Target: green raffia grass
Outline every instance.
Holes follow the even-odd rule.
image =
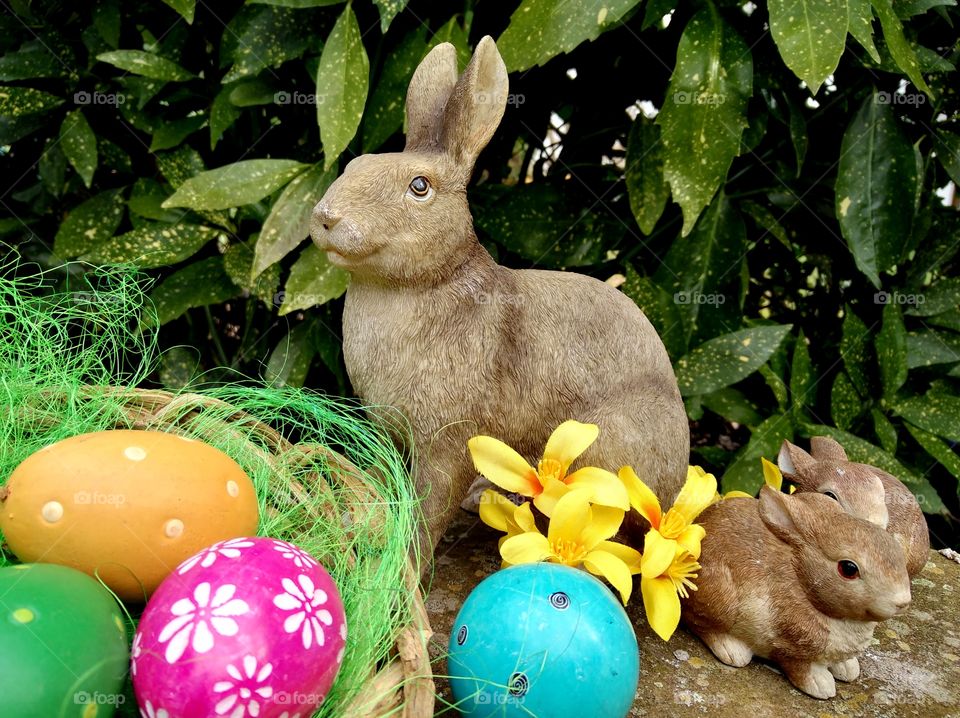
[[[386,436],[366,420],[359,406],[296,389],[231,386],[181,392],[163,413],[137,427],[172,431],[208,442],[235,459],[254,481],[261,507],[259,534],[293,541],[320,559],[335,579],[345,605],[349,630],[347,649],[339,677],[316,717],[342,717],[342,709],[393,647],[398,629],[411,621],[411,593],[404,574],[415,543],[418,504],[403,461]],[[0,486],[21,461],[43,446],[80,433],[135,425],[131,409],[143,395],[131,390],[145,382],[157,363],[156,336],[147,330],[153,310],[144,297],[145,281],[131,269],[109,268],[91,272],[52,293],[43,274],[16,279],[0,278]],[[321,444],[365,472],[368,490],[346,488],[325,451],[305,452],[276,443],[280,436],[301,447]],[[117,714],[136,715],[136,705],[128,684],[126,701]],[[13,556],[0,551],[0,567],[16,562]]]

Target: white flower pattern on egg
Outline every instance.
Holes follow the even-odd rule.
[[[279,552],[284,558],[292,560],[294,564],[300,569],[319,565],[318,561],[308,553],[290,543],[278,540],[273,540],[274,549]]]
[[[131,647],[131,675],[135,677],[137,674],[137,660],[140,656],[142,652],[142,641],[143,635],[139,630],[136,634]]]
[[[281,584],[285,592],[275,596],[273,602],[276,607],[285,611],[296,611],[285,619],[283,625],[285,632],[292,633],[300,630],[304,649],[309,649],[314,645],[322,647],[325,643],[323,627],[332,625],[333,619],[329,610],[319,607],[327,602],[328,596],[322,589],[317,589],[307,575],[297,575],[297,585],[289,578],[283,578]]]
[[[272,687],[263,683],[272,675],[273,667],[270,662],[258,667],[257,659],[252,655],[246,655],[242,662],[242,670],[233,664],[228,664],[226,670],[231,680],[218,681],[213,688],[214,693],[226,695],[218,701],[215,707],[216,715],[231,718],[245,718],[249,716],[255,718],[260,715],[260,701],[270,699],[275,692]]]
[[[209,652],[214,646],[216,634],[222,636],[235,636],[240,628],[234,618],[248,613],[250,609],[245,601],[235,598],[236,586],[231,584],[223,584],[211,593],[211,583],[204,582],[197,585],[193,594],[193,602],[188,598],[179,599],[169,609],[175,617],[165,625],[158,638],[159,643],[168,643],[165,652],[167,663],[174,664],[182,657],[189,645],[195,652],[201,654]]]
[[[184,561],[177,569],[178,575],[183,575],[198,565],[204,568],[208,568],[214,564],[219,557],[234,559],[240,557],[242,550],[253,546],[253,542],[240,538],[217,542]]]
[[[144,707],[140,708],[140,714],[142,718],[170,718],[169,713],[164,709],[158,707],[156,710],[149,700],[147,700]]]

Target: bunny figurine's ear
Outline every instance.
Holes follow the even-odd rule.
[[[451,43],[441,43],[432,49],[418,66],[409,85],[406,99],[407,133],[406,150],[437,150],[439,146],[445,105],[457,82],[457,63],[456,50]]]
[[[827,436],[820,436],[818,437],[812,437],[810,441],[811,449],[810,453],[814,459],[821,461],[825,460],[830,461],[848,461],[847,456],[845,451],[841,445],[831,437]]]
[[[817,460],[801,448],[785,440],[781,446],[778,456],[778,467],[783,475],[799,485],[803,485],[803,479],[813,472]]]
[[[479,42],[472,58],[449,98],[444,115],[441,139],[443,147],[452,158],[463,166],[468,180],[476,158],[492,137],[504,114],[508,95],[508,79],[506,67],[492,38],[486,35]]]
[[[768,486],[762,486],[759,495],[759,510],[761,519],[772,532],[788,543],[795,543],[800,535],[800,531],[794,517],[792,509],[801,508],[793,502],[791,497]]]

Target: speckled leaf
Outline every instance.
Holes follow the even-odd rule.
[[[900,131],[890,104],[881,104],[875,92],[867,98],[845,132],[842,143],[836,187],[836,213],[842,232],[858,267],[876,287],[880,287],[879,273],[888,270],[900,261],[905,237],[909,236],[913,218],[913,202],[905,203],[903,197],[914,198],[917,189],[918,177],[913,147]]]
[[[641,29],[646,30],[650,27],[657,25],[660,30],[663,17],[668,14],[677,7],[679,0],[648,0],[645,5],[644,10],[644,17]]]
[[[276,346],[270,356],[264,371],[264,380],[268,385],[276,387],[302,387],[317,351],[313,338],[314,326],[309,322],[302,322],[291,330]]]
[[[848,0],[849,33],[870,55],[873,60],[879,63],[881,59],[873,39],[873,13],[869,0]]]
[[[79,174],[85,185],[89,188],[98,163],[97,139],[81,110],[76,110],[66,115],[60,127],[60,145],[69,162]]]
[[[792,406],[795,411],[802,411],[804,407],[812,406],[816,403],[815,384],[808,346],[803,332],[801,331],[797,339],[794,349],[791,366],[789,387]]]
[[[935,327],[947,328],[960,333],[960,305],[952,309],[942,313],[925,318],[926,323]]]
[[[195,12],[196,0],[163,0],[163,2],[173,9],[185,19],[188,24],[192,24],[194,19]]]
[[[115,49],[119,47],[121,24],[121,16],[119,4],[119,0],[103,0],[94,4],[93,15],[93,23],[99,35],[108,46]]]
[[[244,9],[237,22],[231,22],[230,31],[235,35],[225,47],[234,63],[230,70],[221,80],[225,84],[254,75],[266,68],[275,68],[287,61],[302,56],[310,41],[310,25],[304,22],[304,16],[294,9],[270,6],[258,6]]]
[[[743,491],[751,495],[756,495],[764,483],[763,471],[761,457],[772,458],[776,456],[784,440],[794,440],[794,430],[788,414],[775,414],[755,428],[747,445],[740,450],[733,461],[724,472],[722,478],[722,492],[737,490]]]
[[[909,369],[927,367],[940,364],[960,362],[960,337],[946,332],[940,332],[933,330],[926,330],[914,333],[909,333],[907,337],[907,364]]]
[[[458,20],[458,16],[454,15],[442,26],[437,30],[428,43],[428,51],[437,45],[446,42],[452,44],[456,51],[459,68],[463,69],[471,58],[472,54],[466,31]]]
[[[311,166],[291,160],[270,159],[242,160],[213,170],[205,171],[187,179],[180,185],[174,195],[164,202],[164,208],[187,207],[194,209],[224,209],[253,203],[269,195]]]
[[[198,152],[187,144],[169,152],[160,152],[156,154],[158,168],[174,189],[178,189],[187,180],[200,174],[205,171],[204,161]],[[213,223],[234,231],[234,226],[226,212],[221,211],[199,210],[198,214]]]
[[[347,5],[327,39],[323,49],[317,75],[317,115],[324,155],[325,169],[332,167],[357,132],[366,101],[369,78],[369,62],[356,19],[351,7]]]
[[[45,189],[53,195],[59,197],[64,188],[67,160],[60,145],[58,136],[51,136],[46,142],[38,163],[38,173]]]
[[[646,235],[650,234],[663,213],[670,191],[663,174],[663,156],[659,126],[641,115],[633,121],[629,135],[626,158],[625,181],[633,214],[642,232]]]
[[[935,135],[935,147],[937,158],[955,184],[960,185],[960,135],[950,132],[942,131],[938,130]]]
[[[46,111],[55,108],[63,103],[62,99],[51,94],[27,87],[1,86],[0,91],[0,115],[14,118]]]
[[[406,7],[408,0],[373,0],[379,9],[381,24],[381,32],[386,34],[390,24],[395,17]]]
[[[653,282],[649,277],[639,275],[631,264],[626,264],[625,269],[626,280],[620,289],[636,303],[655,327],[671,358],[676,359],[683,355],[687,347],[682,318],[678,307],[672,295]]]
[[[917,15],[922,14],[933,8],[952,6],[957,6],[957,0],[895,0],[894,5],[895,10],[899,18],[905,20]]]
[[[767,235],[771,235],[785,247],[792,251],[793,247],[785,230],[773,213],[766,207],[756,202],[749,200],[745,200],[738,203],[738,208],[751,217],[762,233],[756,241],[762,241]]]
[[[0,81],[32,80],[38,78],[56,78],[69,77],[73,71],[65,61],[38,40],[23,44],[18,51],[8,52],[0,58]]]
[[[840,346],[840,354],[847,372],[854,386],[860,395],[867,396],[871,394],[868,373],[868,368],[872,362],[872,355],[869,350],[870,332],[862,321],[849,307],[845,308]]]
[[[906,422],[905,425],[908,431],[924,450],[955,477],[960,480],[960,456],[946,443],[938,437]],[[960,494],[960,484],[958,484],[958,494]]]
[[[899,402],[894,405],[894,411],[905,420],[917,427],[953,442],[960,442],[960,397],[942,393],[935,393],[931,391],[925,395],[912,397]]]
[[[156,288],[150,296],[157,310],[157,321],[162,325],[174,320],[190,309],[196,307],[219,304],[240,295],[242,290],[231,282],[224,268],[222,256],[215,256],[192,264],[173,274]]]
[[[753,66],[750,50],[743,41],[720,17],[716,8],[711,3],[692,18],[683,32],[677,51],[677,61],[657,124],[661,125],[664,150],[664,174],[670,186],[673,197],[683,211],[683,236],[689,234],[702,210],[706,206],[724,181],[733,159],[740,151],[742,130],[747,126],[746,113],[747,103],[752,95]]]
[[[888,399],[892,398],[907,379],[907,335],[899,305],[888,303],[883,308],[882,328],[878,334],[876,344],[876,349],[884,397]]]
[[[103,192],[83,202],[71,210],[60,226],[54,241],[54,253],[61,258],[72,258],[87,252],[113,235],[123,218],[125,205],[122,189]]]
[[[128,208],[136,215],[149,219],[167,222],[175,222],[180,220],[185,214],[184,210],[174,209],[175,210],[163,209],[162,203],[170,194],[170,190],[156,181],[149,178],[141,177],[135,182],[127,203]]]
[[[82,260],[97,264],[130,263],[142,268],[154,268],[177,263],[193,255],[218,234],[219,230],[202,225],[190,224],[172,224],[164,222],[158,222],[147,225],[110,239],[82,256]]]
[[[595,39],[603,32],[615,26],[626,13],[638,4],[639,0],[524,0],[511,16],[509,25],[496,42],[509,72],[524,70],[543,64],[559,54],[569,52],[585,41]]]
[[[247,242],[232,244],[224,254],[224,265],[228,275],[234,283],[263,301],[267,305],[271,306],[275,304],[280,280],[280,265],[274,265],[256,276],[252,276],[251,271],[254,259],[255,238]]]
[[[824,79],[835,71],[845,47],[849,21],[847,0],[769,0],[768,4],[771,33],[785,64],[816,94]]]
[[[260,4],[302,9],[325,6],[338,5],[347,0],[248,0],[248,4]]]
[[[228,86],[221,89],[211,103],[209,128],[210,134],[210,147],[212,151],[225,131],[239,118],[242,113],[230,99],[230,95],[233,88]]]
[[[159,375],[160,381],[164,388],[170,390],[180,390],[190,384],[194,379],[199,368],[199,353],[195,348],[183,346],[173,346],[163,351],[160,357],[160,366]]]
[[[873,422],[874,432],[883,449],[890,453],[895,455],[898,442],[898,437],[896,428],[883,412],[877,408],[873,408],[870,413]]]
[[[421,26],[406,35],[397,47],[386,59],[378,83],[371,94],[367,109],[363,116],[363,152],[369,153],[374,151],[403,125],[406,91],[414,71],[426,52],[426,28]]]
[[[255,257],[252,262],[251,276],[255,277],[287,255],[309,235],[310,221],[313,208],[336,177],[336,167],[326,171],[318,164],[291,181],[277,199],[264,223],[256,245]]]
[[[104,62],[137,75],[160,80],[171,81],[186,81],[194,78],[194,75],[170,60],[150,52],[139,50],[117,50],[97,55],[97,60]]]
[[[763,420],[759,407],[742,392],[732,387],[726,387],[701,396],[703,406],[729,421],[752,427],[760,424]]]
[[[285,99],[289,99],[289,94],[277,89],[277,84],[262,76],[258,76],[247,80],[243,80],[231,85],[227,96],[231,105],[238,107],[247,107],[277,103],[282,104]]]
[[[791,324],[748,328],[714,338],[697,347],[676,362],[677,381],[682,395],[687,396],[709,393],[739,381],[755,371],[775,352],[792,327]]]
[[[884,38],[886,45],[897,64],[909,78],[916,87],[932,97],[932,92],[922,76],[916,53],[905,37],[902,23],[894,11],[891,0],[870,0],[880,20]]]
[[[841,372],[836,375],[831,390],[831,416],[835,424],[843,430],[849,430],[853,423],[863,410],[863,403],[846,372]]]
[[[940,279],[915,297],[916,301],[907,309],[905,313],[912,316],[933,316],[960,307],[960,277],[948,277]]]
[[[172,121],[165,122],[159,126],[153,135],[149,149],[151,152],[163,150],[178,146],[190,135],[202,128],[207,123],[207,118],[201,114]]]
[[[804,432],[809,436],[829,436],[842,445],[847,453],[849,460],[874,466],[891,474],[906,484],[914,494],[925,513],[944,513],[946,510],[936,491],[927,480],[906,467],[893,456],[882,449],[852,434],[828,425],[813,424],[803,426]]]
[[[284,289],[279,296],[280,302],[279,315],[283,316],[292,312],[322,304],[340,296],[345,292],[350,280],[349,273],[330,264],[325,253],[311,243],[301,254],[293,266]]]

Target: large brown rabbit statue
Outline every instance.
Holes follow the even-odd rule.
[[[614,470],[628,464],[669,503],[685,478],[689,444],[688,425],[670,360],[652,325],[629,298],[602,281],[575,273],[511,269],[498,265],[476,239],[466,193],[476,158],[493,135],[505,111],[508,89],[507,71],[493,40],[484,36],[460,79],[453,45],[437,45],[418,66],[407,93],[407,141],[403,152],[355,157],[315,207],[311,235],[333,264],[352,273],[343,313],[343,347],[346,366],[355,391],[367,404],[397,407],[409,420],[417,456],[415,479],[427,521],[424,538],[434,548],[477,475],[467,452],[467,439],[480,433],[497,437],[532,459],[539,456],[552,430],[568,418],[600,425],[600,437],[583,456],[584,462]]]

